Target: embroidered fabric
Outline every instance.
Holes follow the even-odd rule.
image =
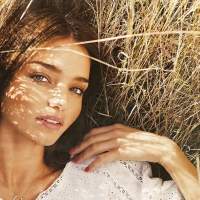
[[[68,163],[63,171],[56,181],[46,190],[40,194],[36,200],[88,200],[92,199],[97,200],[184,200],[179,190],[173,181],[167,181],[163,182],[160,178],[152,178],[152,174],[150,165],[146,162],[123,161],[119,161],[108,163],[104,165],[100,168],[92,172],[88,173],[84,172],[84,170],[93,159],[89,159],[89,160],[81,164],[76,164],[72,162]]]

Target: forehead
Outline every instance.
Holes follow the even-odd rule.
[[[78,44],[79,43],[74,40],[75,39],[63,37],[57,37],[59,38],[55,38],[46,43],[46,45],[40,50],[36,53],[34,57],[39,57],[37,58],[44,56],[42,55],[47,54],[50,56],[54,56],[54,54],[59,55],[57,54],[63,53],[61,54],[72,52],[77,55],[81,55],[85,57],[89,57],[88,50],[87,52],[86,48]]]
[[[73,67],[73,71],[77,73],[82,73],[86,75],[87,75],[89,70],[90,70],[90,60],[89,55],[86,49],[82,46],[77,44],[73,39],[65,38],[61,37],[63,38],[57,38],[52,40],[47,43],[45,47],[40,50],[31,58],[30,62],[35,61],[35,60],[42,61],[48,64],[54,65],[55,66],[62,71]]]

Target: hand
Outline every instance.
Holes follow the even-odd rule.
[[[88,132],[85,136],[82,143],[69,151],[70,154],[73,155],[80,154],[75,157],[74,162],[80,163],[89,158],[95,155],[98,155],[96,159],[84,170],[86,171],[91,171],[97,168],[103,164],[110,161],[119,160],[130,160],[141,161],[158,162],[161,164],[167,163],[173,155],[173,153],[175,154],[181,152],[179,148],[173,141],[166,137],[129,127],[119,124],[109,126],[92,129],[89,133]]]
[[[118,124],[110,126],[92,129],[89,133],[86,134],[81,144],[70,150],[69,154],[73,155],[80,154],[75,157],[74,162],[80,163],[89,158],[95,155],[98,155],[96,159],[84,170],[87,172],[92,171],[100,166],[105,163],[116,160],[131,160],[140,161],[157,162],[163,165],[163,166],[169,173],[181,191],[186,200],[193,200],[200,199],[200,195],[199,190],[200,188],[197,171],[195,167],[188,159],[180,149],[176,143],[166,137],[143,131],[133,128]]]

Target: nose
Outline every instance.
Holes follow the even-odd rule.
[[[68,104],[66,100],[60,97],[56,96],[57,97],[52,97],[51,100],[50,98],[48,102],[50,107],[54,108],[58,107],[56,108],[59,108],[59,110],[66,110],[68,106]]]
[[[60,83],[59,83],[57,87],[55,88],[53,89],[55,90],[50,90],[51,94],[51,96],[48,102],[50,107],[55,108],[59,108],[59,110],[66,110],[68,107],[67,95],[65,85],[64,85]]]
[[[51,90],[50,93],[51,91],[51,97],[48,102],[50,107],[56,108],[55,107],[59,108],[59,110],[66,110],[68,106],[67,98],[67,94],[65,93],[66,89],[65,88],[61,89],[63,88],[55,88],[55,90]]]

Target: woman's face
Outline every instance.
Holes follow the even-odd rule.
[[[45,146],[52,145],[62,134],[76,119],[80,113],[82,105],[82,99],[84,91],[87,89],[90,69],[90,59],[80,54],[88,54],[85,48],[79,45],[68,45],[74,42],[72,39],[62,38],[58,38],[53,40],[46,45],[48,47],[55,47],[55,50],[49,49],[38,51],[31,59],[19,72],[5,92],[1,108],[3,115],[2,124],[9,129],[9,134],[12,134],[17,140],[22,137],[28,139]]]

